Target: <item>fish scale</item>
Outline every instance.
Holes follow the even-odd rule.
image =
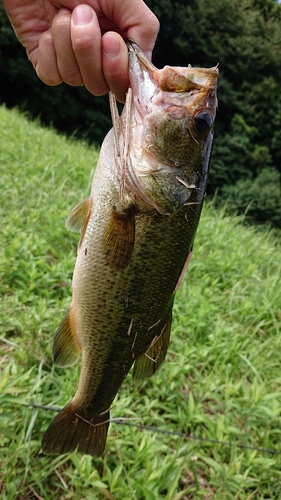
[[[51,423],[44,436],[42,443],[43,452],[49,454],[62,454],[73,450],[99,457],[104,451],[110,417],[109,411],[113,401],[130,368],[134,364],[133,377],[144,379],[156,372],[164,360],[169,343],[174,297],[190,258],[205,195],[217,102],[216,95],[217,68],[206,69],[165,67],[160,71],[150,63],[137,45],[129,42],[130,87],[122,117],[118,117],[116,105],[111,97],[113,126],[103,143],[89,198],[72,211],[67,221],[68,229],[81,232],[72,285],[73,293],[71,306],[55,335],[53,346],[54,363],[62,367],[74,364],[82,353],[80,378],[77,391],[73,398]]]

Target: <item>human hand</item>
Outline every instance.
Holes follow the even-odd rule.
[[[159,21],[142,0],[84,0],[84,4],[76,0],[63,0],[59,2],[52,0],[4,0],[4,5],[15,32],[19,40],[26,49],[29,58],[40,79],[48,85],[57,85],[63,82],[73,86],[84,85],[93,95],[102,95],[111,90],[121,102],[125,100],[125,94],[128,87],[128,53],[124,38],[129,38],[138,43],[150,59],[159,27]]]

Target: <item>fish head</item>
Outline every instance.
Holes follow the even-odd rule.
[[[186,185],[201,185],[201,199],[204,197],[213,138],[214,126],[217,104],[216,86],[218,77],[218,67],[211,68],[175,67],[167,66],[159,70],[150,62],[138,45],[133,42],[128,42],[129,56],[129,78],[133,96],[132,109],[132,143],[138,151],[134,153],[139,156],[139,175],[150,172],[159,179],[159,173],[168,172],[176,177],[184,175],[184,181]]]

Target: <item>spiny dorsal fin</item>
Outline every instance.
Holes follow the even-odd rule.
[[[89,213],[91,210],[92,203],[91,202],[91,198],[89,197],[86,199],[74,208],[71,212],[66,221],[66,226],[67,230],[74,232],[80,233],[81,232],[84,225],[85,220],[89,218]]]
[[[79,358],[81,352],[81,348],[76,335],[75,330],[74,323],[71,312],[71,307],[65,317],[64,317],[55,334],[53,342],[53,357],[55,365],[61,367],[71,366],[77,362]]]
[[[117,271],[120,271],[124,269],[129,265],[133,251],[134,246],[135,228],[134,206],[130,206],[124,213],[120,213],[113,207],[111,216],[104,234],[103,245],[103,250],[107,261],[111,268]]]
[[[155,337],[147,348],[146,351],[137,358],[134,364],[133,375],[134,379],[143,380],[153,375],[159,368],[163,362],[165,358],[167,351],[169,343],[171,327],[172,319],[172,307],[167,316],[166,322],[159,335]]]

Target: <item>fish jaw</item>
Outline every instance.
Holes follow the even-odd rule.
[[[203,108],[208,107],[213,121],[214,121],[217,104],[216,90],[216,86],[219,73],[218,66],[211,68],[174,67],[166,66],[162,69],[156,68],[146,57],[144,53],[137,44],[133,42],[128,42],[129,58],[129,76],[131,88],[139,103],[139,110],[142,117],[151,111],[151,104],[162,102],[157,96],[163,97],[162,91],[169,94],[166,99],[172,98],[172,94],[177,94],[176,100],[180,103],[188,101],[185,108]],[[184,115],[184,109],[169,109],[169,104],[162,103],[164,107],[168,108],[170,115],[176,119],[181,119]]]
[[[127,183],[146,203],[150,203],[162,214],[172,213],[188,202],[203,202],[206,188],[209,164],[214,132],[214,123],[217,105],[216,86],[218,75],[218,67],[208,69],[171,67],[167,66],[160,70],[155,67],[136,44],[132,42],[129,45],[129,73],[132,92],[131,114],[132,122],[127,173]]]

